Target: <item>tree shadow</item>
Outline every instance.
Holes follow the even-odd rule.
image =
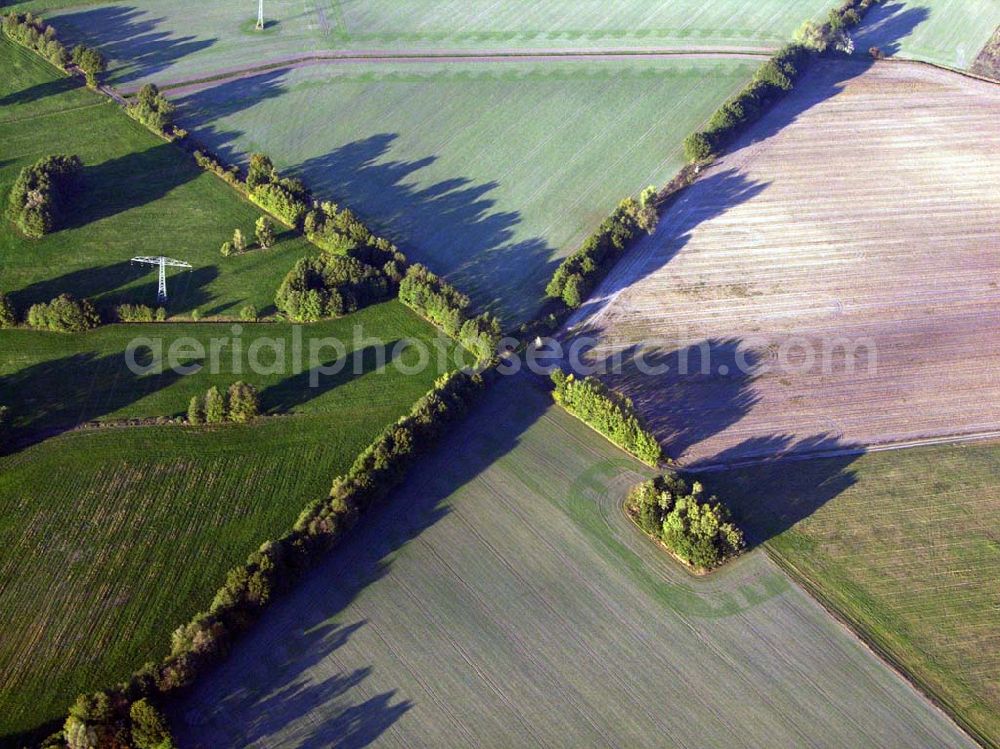
[[[925,6],[907,7],[906,1],[894,1],[872,6],[866,15],[863,24],[853,35],[857,54],[866,56],[871,47],[878,47],[884,55],[891,56],[899,53],[902,41],[911,35],[917,26],[927,20],[931,14],[931,9]]]
[[[56,277],[37,282],[9,294],[13,305],[24,314],[32,304],[49,301],[62,293],[69,293],[79,298],[93,299],[103,315],[110,319],[115,305],[126,303],[158,306],[157,296],[158,288],[157,267],[137,264],[124,260],[114,264],[75,270]],[[206,304],[210,298],[206,287],[220,275],[216,266],[205,266],[168,275],[168,303],[164,306],[173,311],[182,311]],[[150,279],[141,285],[134,282],[146,275]]]
[[[512,450],[549,405],[540,398],[521,398],[519,388],[527,386],[524,376],[496,381],[482,403],[475,405],[444,442],[419,459],[420,465],[411,471],[405,486],[371,510],[337,547],[284,598],[270,607],[250,632],[234,646],[228,659],[198,681],[193,690],[169,707],[181,745],[197,748],[233,744],[231,737],[242,731],[238,745],[265,744],[280,730],[287,745],[305,747],[319,746],[364,747],[416,704],[396,689],[372,696],[354,687],[373,672],[371,667],[344,672],[336,666],[334,675],[316,682],[319,663],[335,664],[335,652],[368,621],[343,620],[347,607],[367,588],[390,573],[395,553],[451,512],[446,499]],[[483,429],[480,422],[486,409],[500,408],[502,428]]]
[[[348,352],[342,369],[334,374],[323,374],[309,370],[293,376],[265,389],[261,394],[262,409],[269,413],[288,413],[308,402],[351,381],[382,370],[393,363],[397,354],[396,345],[401,341],[397,340],[382,344],[368,346],[356,351]],[[325,370],[335,365],[339,360],[333,357],[321,365]]]
[[[169,67],[178,60],[212,46],[217,39],[199,39],[191,35],[174,37],[172,31],[158,28],[168,20],[154,17],[146,11],[126,5],[110,5],[59,14],[52,19],[68,47],[81,42],[100,48],[112,63],[108,75],[117,83],[121,84],[153,76]],[[114,61],[121,61],[122,65],[114,66]]]
[[[65,356],[30,365],[11,375],[0,377],[0,402],[14,406],[11,446],[20,449],[84,423],[115,412],[174,383],[184,375],[166,368],[160,373],[137,375],[126,367],[122,353],[103,355],[90,352]],[[138,350],[136,360],[141,365],[149,365],[152,357],[151,352]]]
[[[201,176],[201,171],[171,144],[162,143],[141,151],[133,151],[119,157],[94,165],[85,164],[81,188],[71,205],[62,229],[74,229],[155,202],[180,186]]]
[[[696,464],[687,467],[693,479],[700,480],[730,508],[736,521],[744,531],[748,545],[753,548],[787,531],[858,482],[857,473],[850,467],[866,452],[862,446],[844,442],[835,436],[821,434],[799,440],[787,435],[752,438],[718,455],[700,465]],[[740,461],[746,454],[767,454],[771,457],[734,466],[723,466],[733,460]]]
[[[27,88],[12,92],[0,98],[0,107],[23,105],[32,103],[51,96],[55,96],[84,86],[78,77],[61,76],[53,80],[44,82]]]

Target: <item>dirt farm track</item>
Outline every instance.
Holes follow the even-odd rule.
[[[666,212],[656,233],[628,255],[569,325],[599,337],[593,360],[605,362],[616,351],[626,364],[606,379],[634,398],[672,454],[685,462],[736,460],[794,450],[810,452],[1000,429],[1000,126],[1000,86],[917,64],[894,62],[872,64],[828,62],[815,67],[796,93],[774,110]],[[641,374],[634,357],[639,350],[650,369]]]

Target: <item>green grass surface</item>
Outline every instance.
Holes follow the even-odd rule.
[[[184,747],[313,746],[969,746],[973,745],[899,677],[863,647],[759,552],[706,579],[692,578],[640,533],[621,512],[621,498],[646,470],[549,403],[549,397],[520,380],[498,382],[452,437],[416,468],[403,489],[363,522],[326,563],[269,612],[219,669],[209,674],[174,713]]]
[[[0,401],[10,404],[27,438],[91,419],[182,414],[189,398],[214,383],[224,387],[238,377],[260,386],[267,410],[293,414],[243,427],[194,428],[183,426],[113,428],[63,435],[0,459],[0,629],[0,735],[26,730],[57,717],[79,691],[110,685],[146,661],[163,655],[172,628],[206,605],[227,570],[265,539],[284,532],[307,502],[321,495],[384,425],[403,415],[431,386],[437,372],[436,362],[418,374],[403,374],[394,364],[415,364],[415,351],[401,355],[380,372],[370,344],[355,345],[355,325],[362,339],[378,336],[390,343],[405,337],[431,342],[434,330],[395,301],[368,309],[342,320],[302,328],[305,367],[309,367],[309,339],[339,337],[348,351],[362,351],[357,375],[352,360],[340,375],[319,378],[319,388],[309,387],[308,372],[261,375],[232,373],[233,343],[220,347],[222,370],[183,377],[131,376],[121,352],[133,336],[163,336],[168,345],[183,335],[204,342],[231,334],[231,325],[113,326],[78,336],[7,330],[0,335]],[[245,326],[242,365],[248,366],[247,348],[258,334],[286,341],[285,370],[293,363],[291,325]],[[318,359],[326,365],[337,357],[328,347]]]
[[[871,10],[862,29],[855,36],[859,54],[866,54],[870,46],[879,46],[887,53],[900,57],[936,63],[963,69],[969,68],[1000,23],[1000,4],[994,0],[887,0]]]
[[[203,314],[235,315],[248,302],[265,311],[273,308],[273,295],[282,278],[298,258],[311,251],[311,245],[287,232],[271,250],[251,252],[240,257],[222,258],[218,247],[240,227],[249,238],[260,211],[241,199],[230,187],[198,168],[190,157],[151,134],[104,98],[86,90],[28,51],[0,38],[0,143],[0,202],[6,207],[7,193],[21,168],[50,153],[78,154],[85,164],[85,193],[71,206],[68,228],[36,241],[23,237],[6,217],[0,218],[0,286],[23,312],[28,305],[68,292],[113,303],[125,301],[156,305],[155,269],[129,264],[136,255],[167,255],[191,262],[193,270],[169,274],[170,313],[186,313],[197,306]]]
[[[380,424],[424,394],[442,370],[437,352],[446,353],[445,369],[453,366],[454,344],[401,304],[395,301],[369,307],[345,318],[303,327],[284,323],[249,325],[205,324],[114,325],[75,335],[24,330],[0,330],[0,402],[12,406],[14,424],[29,432],[64,429],[88,421],[185,415],[189,400],[216,384],[221,390],[239,378],[260,389],[265,413],[336,413],[362,422],[367,415]],[[342,353],[325,339],[340,340],[346,360],[340,372],[310,375],[315,366],[332,367]],[[425,371],[411,375],[400,371],[420,362],[418,344],[433,354]],[[171,359],[182,365],[200,365],[199,371],[185,376],[171,365]],[[136,340],[134,360],[142,369],[133,373],[125,353]],[[188,347],[199,344],[204,354]],[[385,346],[381,355],[378,340]]]
[[[759,540],[780,532],[768,546],[846,619],[993,746],[1000,746],[1000,536],[1000,445],[983,444],[927,448],[873,454],[861,457],[777,464],[706,477],[737,507],[737,512]]]
[[[660,48],[676,50],[733,49],[766,50],[781,46],[805,19],[821,17],[835,2],[822,0],[624,0],[610,4],[602,0],[523,0],[499,4],[486,0],[418,0],[402,3],[395,0],[268,0],[264,7],[269,26],[264,33],[254,31],[255,3],[206,3],[195,0],[143,0],[77,8],[58,0],[32,4],[35,10],[58,9],[52,19],[68,39],[87,39],[101,46],[114,61],[111,74],[116,83],[130,84],[149,79],[169,82],[285,58],[335,50],[490,50],[567,48],[589,50]]]
[[[182,122],[213,148],[238,158],[257,149],[268,151],[282,168],[291,168],[318,192],[351,206],[381,232],[395,239],[409,256],[446,275],[480,305],[496,308],[510,323],[534,314],[554,266],[607,216],[620,199],[650,184],[664,184],[683,164],[681,141],[752,75],[756,61],[621,61],[442,63],[325,66],[273,72],[175,94],[183,110]]]

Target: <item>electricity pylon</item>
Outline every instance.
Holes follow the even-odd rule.
[[[157,299],[161,304],[167,300],[166,276],[166,266],[185,268],[188,269],[193,268],[189,263],[162,256],[150,257],[152,256],[140,256],[132,258],[132,262],[149,265],[156,265],[159,269],[159,277]]]
[[[262,30],[265,28],[264,15],[264,9],[263,0],[259,0],[258,19],[257,18],[256,29],[258,30]]]

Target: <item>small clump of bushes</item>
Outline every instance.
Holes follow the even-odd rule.
[[[428,320],[442,328],[446,334],[455,339],[464,347],[475,355],[478,361],[487,361],[496,355],[503,334],[499,321],[488,312],[472,317],[468,312],[471,305],[469,298],[422,265],[414,264],[408,270],[399,287],[398,297],[400,301]]]
[[[191,397],[187,414],[188,423],[194,425],[204,424],[247,423],[258,417],[261,411],[261,398],[257,388],[242,381],[236,381],[224,393],[215,386],[210,387],[204,395]]]
[[[16,327],[18,323],[18,314],[14,305],[8,295],[0,290],[0,329],[11,328]]]
[[[354,312],[369,305],[391,298],[392,288],[388,278],[378,269],[347,256],[323,254],[300,259],[283,280],[275,297],[276,307],[290,319],[296,322],[314,322],[324,318],[337,317]]]
[[[742,552],[745,547],[744,534],[733,522],[728,509],[713,496],[705,498],[703,485],[696,481],[689,487],[686,481],[677,475],[670,473],[641,483],[632,489],[625,502],[625,510],[641,529],[662,543],[686,564],[703,571],[711,570]]]
[[[165,321],[167,317],[167,310],[163,307],[153,308],[147,305],[126,303],[119,305],[115,308],[115,317],[119,322],[126,323],[140,323],[161,322]]]
[[[299,178],[281,177],[274,166],[272,160],[265,154],[256,153],[251,155],[245,184],[250,198],[255,203],[290,226],[300,228],[305,217],[311,206],[312,198],[304,183]]]
[[[141,88],[133,101],[127,105],[126,110],[130,116],[158,134],[171,138],[175,137],[174,119],[176,108],[160,91],[155,84],[147,83]]]
[[[26,320],[28,325],[33,328],[61,332],[80,332],[94,328],[101,324],[100,316],[93,304],[87,299],[78,300],[70,294],[62,294],[47,303],[38,303],[31,306],[28,311]]]
[[[22,169],[14,183],[8,199],[8,208],[10,217],[23,234],[32,238],[40,238],[58,229],[62,225],[69,204],[78,192],[82,181],[83,166],[79,157],[74,155],[49,155]]]
[[[550,376],[554,387],[553,394],[554,400],[569,412],[600,433],[613,443],[649,465],[656,466],[663,460],[662,448],[656,438],[639,417],[630,399],[611,390],[597,379],[592,377],[580,379],[557,368]]]

